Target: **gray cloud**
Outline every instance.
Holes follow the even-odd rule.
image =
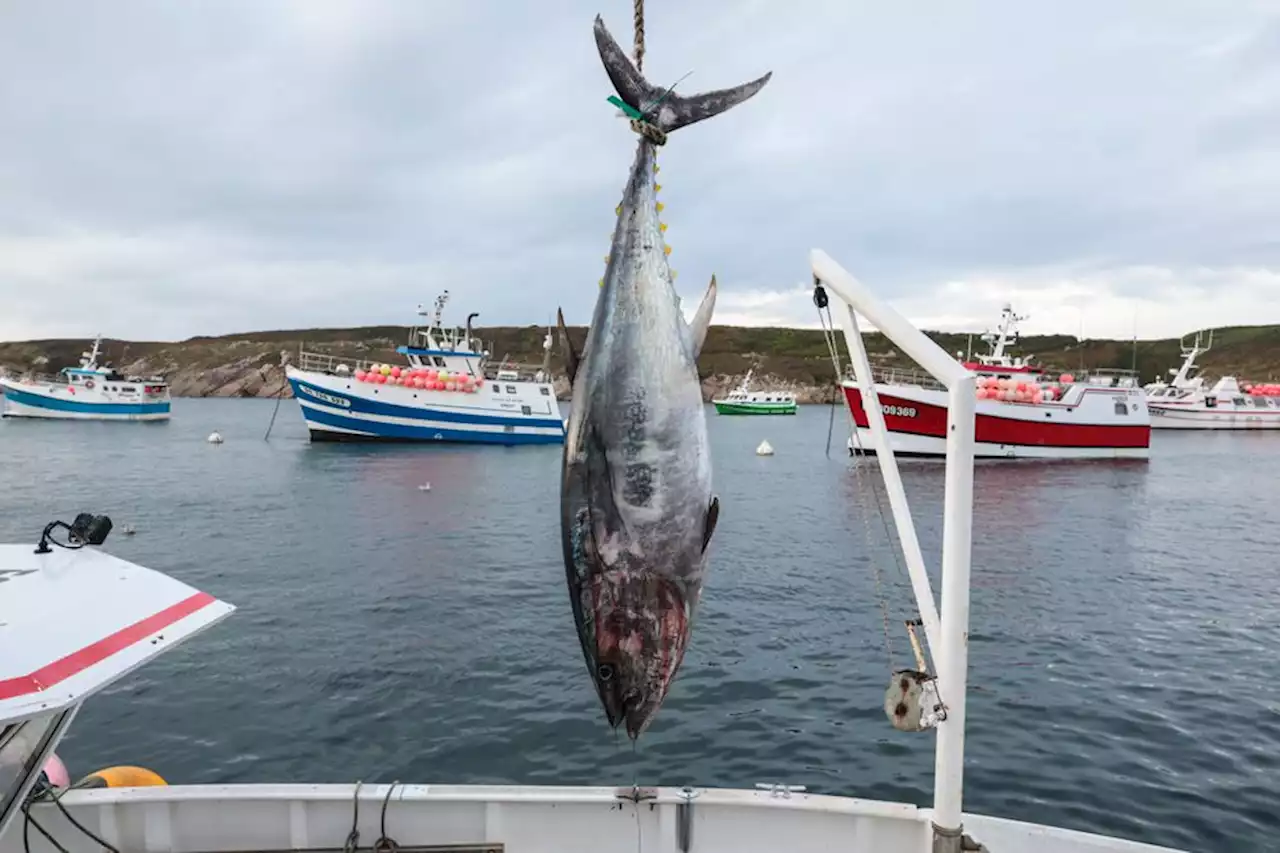
[[[448,286],[459,310],[481,310],[484,323],[545,322],[561,303],[572,322],[589,318],[633,141],[604,99],[611,93],[594,52],[589,23],[599,10],[621,41],[630,38],[629,4],[230,2],[209,5],[135,2],[104,7],[59,1],[5,4],[0,20],[0,335],[13,338],[60,334],[168,338],[250,329],[406,321],[413,306]],[[1280,127],[1280,13],[1265,3],[1080,3],[1053,8],[1004,0],[917,12],[886,4],[737,2],[649,4],[646,72],[687,91],[735,84],[772,68],[775,79],[751,104],[676,135],[660,159],[674,261],[688,302],[714,270],[724,285],[721,322],[808,322],[812,312],[801,289],[809,247],[822,246],[920,321],[971,322],[1013,292],[1052,328],[1064,305],[1089,304],[1101,323],[1120,303],[1152,301],[1152,334],[1186,330],[1206,322],[1278,322],[1280,153],[1271,141]]]

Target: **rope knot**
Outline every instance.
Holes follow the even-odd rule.
[[[664,146],[667,140],[667,134],[655,125],[638,119],[633,119],[630,121],[631,129],[655,146]]]

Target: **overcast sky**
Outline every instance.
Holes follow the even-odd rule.
[[[0,1],[0,339],[102,334],[119,338],[171,339],[246,330],[411,322],[415,306],[449,288],[453,320],[479,310],[481,325],[546,323],[561,304],[571,324],[589,319],[635,138],[604,99],[613,93],[595,52],[590,23],[598,11],[624,46],[631,41],[630,4],[622,0],[274,2],[85,2]],[[820,246],[916,322],[928,328],[982,329],[1007,300],[1032,317],[1023,330],[1129,337],[1175,336],[1206,325],[1280,323],[1280,3],[1243,0],[937,3],[698,0],[648,0],[646,74],[685,92],[735,85],[772,69],[774,80],[746,106],[674,134],[661,156],[661,179],[678,288],[691,307],[714,271],[722,284],[716,323],[813,325],[806,252]]]

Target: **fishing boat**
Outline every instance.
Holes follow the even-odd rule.
[[[976,378],[819,250],[811,257],[816,281],[872,323],[947,388],[949,428],[945,483],[940,609],[936,605],[875,386],[868,382],[873,441],[921,617],[915,669],[892,672],[884,711],[895,728],[920,734],[936,751],[932,806],[807,793],[802,785],[760,784],[754,789],[465,785],[439,783],[181,785],[143,768],[105,768],[68,787],[48,789],[41,768],[63,766],[52,757],[77,712],[92,694],[232,614],[233,606],[165,575],[100,552],[101,540],[77,550],[0,545],[0,763],[14,769],[0,778],[0,851],[52,852],[80,853],[107,848],[135,853],[232,853],[236,851],[434,850],[461,853],[536,851],[611,853],[696,853],[700,851],[827,853],[836,849],[853,853],[1178,853],[1169,848],[1037,824],[963,812],[965,742]],[[845,338],[860,376],[869,376],[867,359],[852,311]],[[48,631],[48,612],[58,612],[60,630]]]
[[[142,378],[123,375],[106,363],[100,365],[101,335],[95,337],[91,350],[82,354],[78,366],[64,368],[55,376],[34,375],[0,377],[4,400],[3,417],[111,421],[166,421],[170,418],[171,400],[168,383],[161,377]]]
[[[1198,331],[1191,346],[1181,345],[1182,364],[1177,368],[1170,368],[1171,380],[1152,383],[1144,387],[1154,429],[1234,430],[1280,429],[1280,388],[1266,384],[1243,384],[1235,376],[1222,376],[1213,385],[1207,387],[1195,359],[1212,348],[1212,332],[1202,346],[1202,335]]]
[[[1010,349],[1018,337],[1017,324],[1024,319],[1006,305],[996,332],[981,336],[991,350],[961,364],[975,374],[976,426],[975,454],[980,458],[1081,459],[1147,459],[1149,451],[1151,422],[1145,395],[1132,370],[1097,371],[1079,380],[1071,374],[1054,374],[1025,357],[1011,355]],[[867,377],[874,385],[895,452],[902,456],[942,458],[947,446],[948,394],[933,377],[915,370],[868,368]],[[863,402],[867,395],[865,377],[856,376],[841,383],[856,426],[848,445],[851,454],[870,445],[871,422]]]
[[[778,391],[751,391],[750,386],[753,370],[749,370],[740,385],[724,398],[712,400],[718,414],[725,415],[795,415],[797,408],[796,399],[794,393]]]
[[[286,375],[313,441],[459,442],[509,445],[563,443],[565,428],[553,388],[550,361],[552,339],[549,331],[544,343],[544,363],[538,368],[492,362],[481,341],[472,334],[471,322],[478,314],[468,316],[465,329],[443,327],[440,320],[449,296],[446,290],[436,301],[431,325],[411,328],[407,345],[396,348],[406,364],[394,365],[359,360],[349,363],[332,354],[300,351],[298,366],[286,366]],[[429,316],[419,305],[418,316]]]

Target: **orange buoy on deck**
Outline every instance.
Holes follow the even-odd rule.
[[[158,774],[148,769],[135,766],[114,766],[95,771],[82,779],[73,787],[84,789],[159,786],[166,786],[167,782]]]

